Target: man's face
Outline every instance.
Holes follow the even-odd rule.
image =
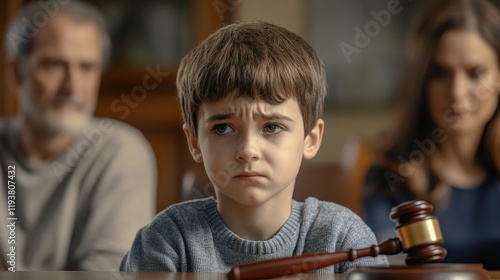
[[[103,53],[100,31],[94,23],[87,21],[79,21],[68,15],[60,14],[51,19],[48,24],[40,29],[38,35],[35,39],[33,49],[26,61],[25,70],[21,71],[20,96],[21,113],[27,117],[29,121],[37,127],[50,133],[60,134],[75,133],[81,130],[87,123],[94,111],[100,82]]]

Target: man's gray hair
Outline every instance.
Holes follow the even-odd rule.
[[[12,60],[16,57],[22,61],[26,61],[28,56],[32,52],[35,38],[39,32],[39,29],[44,27],[48,23],[50,19],[60,14],[64,13],[74,17],[79,20],[92,22],[97,25],[101,34],[101,38],[103,50],[103,67],[109,62],[111,51],[111,40],[102,13],[95,7],[87,3],[79,1],[61,0],[52,0],[44,1],[40,0],[26,4],[10,23],[7,29],[5,41],[5,46],[7,59]]]

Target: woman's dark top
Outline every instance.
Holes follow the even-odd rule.
[[[444,262],[451,263],[482,263],[487,270],[500,270],[500,179],[489,178],[477,186],[469,189],[460,189],[451,185],[450,196],[446,207],[435,207],[433,214],[439,221],[444,240],[443,246],[448,252]],[[396,224],[388,218],[391,208],[403,202],[413,199],[409,193],[395,187],[390,187],[387,178],[388,173],[376,166],[371,168],[365,180],[363,205],[366,223],[371,227],[380,242],[395,236],[394,228]],[[431,186],[434,180],[430,179]]]

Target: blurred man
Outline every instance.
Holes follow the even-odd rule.
[[[155,207],[156,166],[152,151],[147,141],[139,131],[121,122],[92,117],[96,103],[102,69],[109,56],[110,42],[101,16],[96,9],[83,2],[54,1],[34,2],[24,8],[13,21],[6,33],[6,44],[8,65],[15,77],[19,107],[17,117],[10,119],[0,119],[0,221],[7,224],[0,226],[0,241],[1,255],[7,270],[117,270],[122,257],[130,247],[137,230],[152,219]]]

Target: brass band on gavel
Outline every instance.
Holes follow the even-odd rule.
[[[423,220],[419,221],[406,225],[399,227],[396,231],[404,249],[424,244],[443,240],[442,234],[440,228],[437,218],[430,218]]]

